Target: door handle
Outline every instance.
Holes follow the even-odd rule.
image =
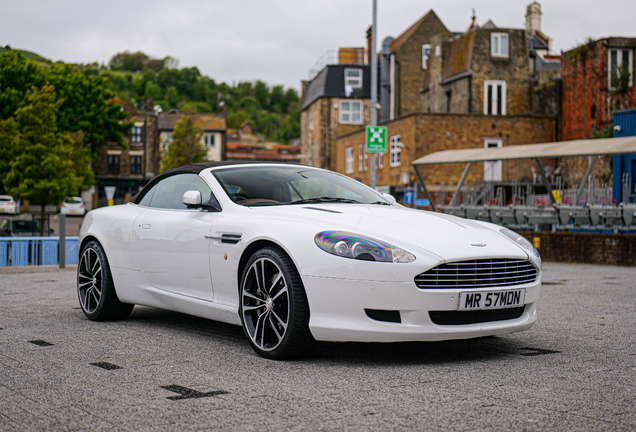
[[[151,224],[144,224],[140,225],[141,228],[144,229],[151,229]]]

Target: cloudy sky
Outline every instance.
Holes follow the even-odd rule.
[[[260,79],[270,83],[299,88],[301,79],[306,79],[309,70],[323,53],[344,46],[364,46],[366,30],[372,19],[372,0],[107,0],[0,0],[0,45],[30,50],[50,59],[71,62],[107,62],[116,52],[141,50],[154,57],[173,56],[180,60],[180,66],[197,66],[201,72],[219,81],[229,82]],[[571,48],[591,37],[618,36],[636,36],[636,11],[633,0],[542,0],[542,30],[553,39],[553,48],[557,52]],[[451,31],[464,31],[470,23],[471,9],[475,8],[479,25],[491,19],[500,27],[525,28],[525,12],[530,0],[378,0],[378,50],[384,37],[396,36],[432,8]]]

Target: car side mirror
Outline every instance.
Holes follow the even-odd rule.
[[[201,206],[202,200],[202,196],[200,191],[196,190],[191,190],[186,192],[185,192],[182,199],[182,203],[188,208],[197,208]]]
[[[395,197],[390,194],[384,193],[382,193],[382,196],[392,205],[396,203],[397,201]]]
[[[205,203],[202,203],[202,196],[200,191],[196,190],[192,190],[184,193],[182,200],[182,203],[189,209],[203,208],[208,211],[215,212],[221,212],[221,207],[213,196],[211,199]]]

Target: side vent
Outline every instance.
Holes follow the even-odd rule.
[[[220,239],[222,243],[237,244],[241,239],[242,235],[238,234],[222,234]]]

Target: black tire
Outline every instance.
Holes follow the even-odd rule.
[[[239,312],[245,336],[255,351],[262,357],[279,360],[299,357],[307,355],[312,351],[316,343],[309,330],[310,311],[303,284],[297,270],[289,256],[279,247],[266,247],[255,252],[246,264],[239,287],[240,303]],[[260,286],[266,286],[263,291]]]
[[[78,295],[80,306],[87,318],[94,321],[106,321],[124,319],[129,316],[135,305],[121,302],[116,295],[112,276],[105,253],[101,245],[93,239],[83,247],[78,265],[77,281]]]

